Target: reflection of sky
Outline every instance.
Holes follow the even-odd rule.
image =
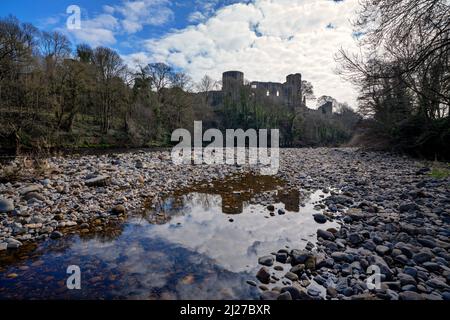
[[[220,196],[200,194],[192,194],[186,197],[184,215],[174,216],[167,224],[148,228],[144,237],[155,238],[160,238],[204,255],[212,259],[223,268],[233,272],[253,271],[258,257],[269,254],[288,245],[292,248],[297,248],[306,244],[305,239],[315,243],[318,225],[314,220],[312,215],[314,211],[312,201],[308,202],[299,212],[288,212],[284,215],[276,215],[271,218],[265,206],[257,205],[245,206],[243,214],[231,216],[235,222],[231,223],[227,220],[231,217],[223,214],[221,210],[221,200]],[[322,193],[318,190],[311,199],[317,200]],[[277,204],[276,209],[285,207],[281,204]]]
[[[318,191],[300,212],[288,212],[284,215],[271,217],[265,207],[258,205],[245,205],[243,214],[231,216],[221,213],[221,196],[198,194],[189,194],[181,210],[166,225],[153,225],[142,219],[135,218],[126,223],[122,233],[116,238],[106,241],[98,237],[87,240],[78,237],[66,238],[57,241],[49,240],[38,249],[36,256],[44,263],[38,266],[33,265],[34,259],[20,261],[10,266],[6,272],[0,274],[0,298],[70,298],[74,299],[121,298],[143,299],[162,298],[185,299],[241,299],[257,297],[257,289],[247,285],[245,281],[254,278],[258,257],[269,254],[288,245],[292,248],[301,248],[308,240],[312,242],[316,240],[316,231],[319,226],[313,219],[313,202],[318,200],[322,193]],[[66,267],[73,264],[79,265],[82,271],[82,291],[70,291],[65,290]],[[5,278],[8,273],[18,273],[19,277],[14,280]],[[19,268],[25,265],[30,266],[25,272]],[[325,228],[335,225],[331,223],[320,228]],[[283,208],[283,204],[277,204],[276,208]],[[48,280],[47,276],[53,276],[54,280]],[[229,222],[230,216],[234,222]]]

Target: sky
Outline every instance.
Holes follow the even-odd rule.
[[[75,43],[87,43],[93,46],[107,46],[116,49],[127,64],[132,68],[139,64],[154,62],[164,62],[190,75],[197,82],[205,75],[220,81],[222,72],[229,70],[239,70],[245,72],[245,78],[251,81],[263,81],[284,82],[287,74],[300,73],[313,84],[316,96],[329,95],[356,108],[357,90],[335,73],[337,66],[334,58],[339,49],[357,50],[355,35],[351,23],[358,8],[358,0],[171,0],[0,0],[0,16],[14,15],[22,21],[31,23],[43,30],[57,30],[64,33]],[[80,9],[80,28],[68,27],[67,22],[73,22],[74,12],[66,10],[74,4]]]

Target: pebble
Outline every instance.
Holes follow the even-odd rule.
[[[29,193],[33,192],[37,192],[41,190],[42,186],[37,184],[32,184],[27,186],[26,186],[18,190],[19,194],[23,196]]]
[[[111,177],[106,175],[102,175],[86,180],[85,182],[86,186],[91,187],[101,187],[106,186],[110,183],[111,179]]]
[[[285,292],[280,294],[277,299],[278,300],[288,301],[293,300],[291,295],[289,291],[287,291]]]
[[[271,256],[263,256],[265,257],[260,257],[258,261],[258,263],[265,266],[269,266],[269,267],[273,265],[274,263],[274,258]]]
[[[320,289],[317,288],[313,286],[309,286],[311,287],[308,287],[307,291],[308,295],[312,296],[313,297],[318,297],[321,293]]]
[[[325,240],[334,240],[335,238],[335,236],[330,232],[325,230],[319,229],[317,232],[318,237],[323,238]]]
[[[299,278],[298,275],[292,272],[288,272],[285,274],[285,278],[286,278],[292,281],[298,281]]]
[[[270,281],[270,274],[268,269],[264,267],[262,267],[258,272],[256,275],[257,279],[261,282],[265,284],[268,284]]]
[[[251,280],[248,280],[245,282],[251,286],[256,287],[257,285],[257,283]]]
[[[269,301],[272,300],[277,300],[280,294],[278,292],[274,291],[265,291],[263,292],[262,292],[260,297],[262,301],[263,300]]]
[[[424,300],[423,296],[415,292],[411,291],[404,291],[399,294],[399,299],[402,300]]]
[[[121,205],[116,205],[116,206],[112,208],[112,213],[116,215],[118,215],[125,214],[126,210],[125,206]]]
[[[50,236],[51,239],[58,239],[63,237],[63,234],[61,232],[57,231],[53,231]]]
[[[314,214],[314,216],[313,216],[315,221],[320,224],[325,224],[327,221],[327,219],[325,215],[321,214]]]
[[[390,252],[390,248],[386,246],[382,245],[378,245],[377,247],[376,245],[375,251],[379,254],[383,256],[389,253]]]
[[[12,200],[8,199],[6,199],[0,198],[0,213],[8,213],[14,210],[14,203]]]

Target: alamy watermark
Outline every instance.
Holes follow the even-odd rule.
[[[80,290],[81,288],[81,270],[79,266],[75,265],[69,265],[66,272],[70,275],[67,279],[66,284],[67,288],[70,290]]]
[[[381,288],[381,271],[379,266],[375,265],[370,265],[367,270],[367,274],[370,275],[366,280],[366,284],[368,289],[371,290],[380,290]]]
[[[194,135],[193,140],[190,132],[185,129],[178,129],[173,132],[171,138],[172,142],[179,142],[172,150],[171,154],[173,163],[177,165],[188,164],[193,164],[221,165],[225,164],[230,165],[243,165],[247,164],[256,166],[259,165],[261,175],[274,175],[278,173],[280,157],[279,144],[279,129],[273,129],[269,130],[265,129],[258,130],[252,129],[245,131],[241,129],[227,129],[225,133],[225,139],[222,132],[217,129],[208,129],[203,135],[203,126],[202,121],[194,121]],[[204,142],[211,143],[207,146],[203,147]]]
[[[68,30],[77,30],[81,29],[81,10],[79,6],[75,5],[69,5],[71,6],[67,7],[66,12],[69,16],[66,22],[66,26]]]

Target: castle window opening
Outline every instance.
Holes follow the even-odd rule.
[[[268,89],[266,95],[269,96],[270,96],[270,91]]]
[[[253,84],[252,87],[252,89],[257,89],[257,85],[255,84]]]
[[[280,92],[278,90],[276,93],[277,98],[278,97],[280,96]]]

